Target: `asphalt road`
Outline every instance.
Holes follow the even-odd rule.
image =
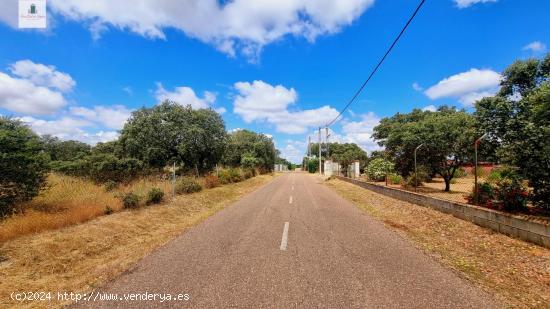
[[[112,307],[239,308],[488,308],[497,307],[490,296],[479,290],[412,246],[409,242],[388,229],[318,182],[315,176],[290,172],[280,177],[186,232],[142,260],[134,268],[95,292],[101,295],[117,294],[119,299],[132,293],[140,294],[141,299],[147,293],[171,294],[175,298],[179,294],[188,294],[189,300],[159,302],[158,294],[156,301],[91,301],[79,304],[84,307]]]

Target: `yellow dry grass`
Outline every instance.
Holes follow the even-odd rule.
[[[107,192],[104,188],[84,179],[55,174],[51,174],[48,178],[46,189],[30,202],[24,204],[25,213],[13,216],[5,220],[0,221],[0,243],[20,236],[64,227],[85,222],[102,215],[109,209],[116,212],[122,209],[122,205],[120,197],[123,193],[133,192],[144,198],[151,187],[157,187],[165,191],[165,196],[170,195],[170,183],[153,177],[141,179],[119,187],[111,192]]]
[[[11,300],[9,294],[14,291],[88,292],[131,267],[138,260],[186,229],[196,224],[252,191],[273,179],[273,175],[262,175],[242,182],[223,186],[188,195],[182,195],[163,205],[151,206],[135,210],[121,211],[111,215],[100,217],[85,223],[64,228],[21,237],[7,241],[0,246],[0,307],[59,307],[64,304],[55,300],[48,302],[31,302],[19,303]]]
[[[443,264],[453,269],[459,274],[494,295],[509,307],[520,308],[550,308],[550,250],[488,230],[458,218],[424,207],[390,198],[340,180],[335,179],[324,183],[354,204],[413,242],[420,249],[434,257]]]

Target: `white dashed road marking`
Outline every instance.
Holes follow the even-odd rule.
[[[289,222],[285,222],[284,228],[283,232],[282,237],[280,248],[280,250],[285,251],[287,247],[288,238],[288,234]]]

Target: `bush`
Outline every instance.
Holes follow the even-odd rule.
[[[51,163],[50,166],[53,171],[72,176],[87,177],[98,183],[110,181],[121,182],[128,181],[138,176],[143,170],[143,163],[139,160],[132,158],[119,158],[111,154],[93,154],[74,161],[56,161]]]
[[[243,175],[244,179],[248,179],[256,176],[256,172],[255,169],[251,168],[249,168],[244,170]]]
[[[406,182],[406,186],[411,187],[413,187],[418,186],[418,187],[422,186],[424,182],[430,181],[430,177],[428,173],[424,167],[421,167],[417,168],[418,173],[412,172],[411,172],[407,178]]]
[[[367,174],[370,180],[377,181],[381,181],[385,180],[386,175],[393,171],[395,165],[391,162],[381,158],[376,158],[370,162],[367,168]]]
[[[125,209],[134,209],[139,207],[140,197],[136,194],[132,192],[128,192],[130,193],[126,193],[122,198],[123,206]]]
[[[495,198],[495,187],[490,183],[488,182],[478,183],[478,189],[475,193],[475,186],[473,187],[472,192],[467,198],[469,204],[475,204],[476,200],[476,195],[477,197],[478,205],[489,206]]]
[[[118,183],[114,181],[110,180],[107,180],[103,186],[106,192],[110,192],[116,189],[118,185]]]
[[[157,188],[151,188],[148,193],[147,195],[146,204],[149,205],[153,204],[157,204],[161,202],[164,196],[164,192],[161,189]]]
[[[15,204],[19,202],[27,201],[35,197],[44,186],[46,181],[47,169],[47,160],[46,156],[43,152],[43,146],[38,136],[30,129],[18,121],[3,117],[0,117],[0,217],[16,212]]]
[[[220,184],[219,178],[217,176],[213,175],[207,175],[205,178],[205,187],[207,188],[211,188],[218,187]]]
[[[402,180],[402,176],[395,173],[391,173],[389,176],[390,182],[395,185],[400,184],[401,184]]]
[[[502,204],[501,208],[508,211],[522,211],[526,209],[527,199],[529,194],[526,188],[522,183],[522,181],[518,178],[504,178],[497,183],[498,187],[497,198]]]
[[[231,183],[231,177],[229,171],[230,170],[224,169],[219,171],[219,175],[218,177],[221,184],[227,184]]]
[[[244,179],[243,175],[239,169],[234,168],[230,168],[229,171],[229,175],[231,182],[239,182],[244,180]]]
[[[187,194],[201,191],[202,190],[202,186],[196,181],[193,178],[189,177],[183,177],[177,181],[176,186],[176,193],[179,194]]]
[[[314,173],[318,172],[319,164],[319,160],[316,158],[310,158],[307,162],[308,169],[309,173]]]
[[[518,175],[514,169],[506,167],[499,169],[495,169],[490,181],[482,183],[478,186],[478,192],[473,192],[468,197],[468,203],[475,203],[476,194],[479,194],[478,204],[486,207],[506,210],[507,211],[525,211],[528,197],[529,195],[527,188],[523,183],[523,179]]]

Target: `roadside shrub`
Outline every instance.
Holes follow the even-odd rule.
[[[105,182],[103,186],[106,192],[110,192],[116,189],[118,185],[118,183],[114,181],[110,180],[109,180]]]
[[[45,186],[48,166],[46,155],[43,151],[43,145],[38,136],[29,128],[18,121],[0,116],[0,218],[18,211],[15,207],[16,203],[27,201],[38,195],[39,191]]]
[[[473,204],[475,201],[476,194],[479,194],[478,204],[486,207],[509,211],[513,212],[518,211],[525,211],[529,194],[528,190],[524,183],[523,179],[517,173],[513,168],[505,167],[494,170],[490,179],[486,183],[481,183],[478,187],[478,192],[473,192],[468,197],[468,202]]]
[[[381,181],[385,180],[386,175],[387,175],[394,170],[394,164],[391,162],[382,158],[376,158],[370,162],[367,168],[367,174],[370,180],[377,181]]]
[[[319,160],[316,158],[310,158],[307,162],[308,169],[309,173],[317,173],[318,171],[319,164]]]
[[[233,182],[239,182],[244,180],[244,179],[243,175],[239,169],[234,168],[230,168],[229,171],[229,175],[232,183]]]
[[[395,173],[391,173],[389,176],[390,182],[395,185],[400,184],[401,184],[402,180],[402,176]]]
[[[220,181],[219,178],[215,175],[210,175],[212,174],[205,176],[205,187],[208,188],[212,188],[217,187],[220,185]]]
[[[139,207],[140,197],[136,194],[132,192],[127,192],[129,193],[124,194],[122,198],[123,206],[123,208],[128,209],[134,209]]]
[[[164,196],[164,192],[159,188],[154,187],[149,190],[147,194],[146,204],[149,205],[153,204],[157,204],[161,202]]]
[[[472,192],[467,198],[468,204],[475,204],[476,200],[476,195],[479,206],[480,205],[492,208],[492,202],[495,198],[495,193],[496,189],[491,183],[487,182],[483,182],[478,184],[477,192],[475,192],[475,186],[473,187]]]
[[[256,176],[256,174],[255,169],[251,168],[249,168],[244,170],[243,175],[244,179],[248,179]]]
[[[231,177],[228,169],[223,169],[219,171],[219,175],[218,177],[221,184],[227,184],[231,183]]]
[[[521,178],[511,178],[507,177],[500,180],[497,184],[498,188],[497,193],[497,199],[502,203],[501,208],[508,211],[523,211],[526,209],[527,199],[529,195],[527,189],[523,184]]]
[[[193,178],[189,177],[183,177],[177,181],[176,186],[176,193],[179,194],[187,194],[201,191],[202,190],[202,186],[196,181]]]

